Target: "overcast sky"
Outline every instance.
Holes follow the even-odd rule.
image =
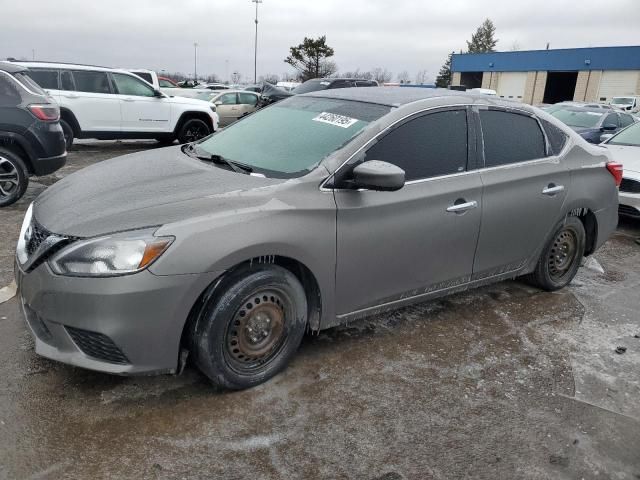
[[[640,0],[556,0],[549,2],[538,0],[446,0],[439,2],[416,0],[265,0],[259,7],[259,34],[258,75],[292,71],[282,60],[288,55],[290,46],[299,44],[305,36],[326,35],[328,44],[335,49],[334,60],[342,72],[356,69],[367,70],[381,65],[396,74],[406,69],[413,78],[418,70],[427,70],[429,79],[435,77],[448,52],[464,49],[470,36],[486,17],[492,18],[497,28],[498,50],[512,50],[515,43],[520,50],[543,49],[548,41],[555,48],[640,44]],[[35,59],[173,71],[194,72],[194,42],[198,41],[198,73],[216,73],[222,78],[234,71],[240,72],[245,80],[252,80],[255,5],[249,0],[112,0],[108,2],[89,0],[1,0],[0,58],[13,57],[31,59],[35,49]]]

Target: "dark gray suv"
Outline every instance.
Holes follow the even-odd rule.
[[[500,280],[522,276],[545,290],[557,290],[572,281],[583,257],[596,251],[616,228],[621,165],[611,163],[607,150],[589,144],[568,128],[539,109],[486,96],[449,91],[390,87],[338,89],[295,96],[259,111],[200,142],[125,156],[97,164],[64,178],[38,197],[25,216],[17,247],[16,277],[26,318],[36,338],[36,352],[53,359],[91,369],[120,374],[177,371],[186,353],[215,384],[242,389],[263,382],[281,370],[293,356],[306,330],[316,331],[358,318]]]
[[[44,175],[52,173],[63,166],[66,160],[66,148],[63,132],[59,122],[60,112],[58,105],[29,77],[28,69],[8,62],[0,62],[0,207],[10,205],[22,197],[28,185],[29,175]]]

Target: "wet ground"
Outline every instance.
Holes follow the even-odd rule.
[[[117,478],[200,479],[450,479],[454,478],[513,479],[640,479],[640,264],[640,223],[626,222],[595,257],[603,268],[582,268],[572,286],[559,293],[545,293],[514,280],[383,315],[307,337],[291,366],[274,380],[246,392],[215,392],[195,369],[188,367],[181,376],[122,378],[82,370],[37,358],[14,297],[0,305],[0,479]],[[92,163],[154,144],[110,142],[77,146],[70,154],[69,165],[56,175],[35,180],[21,203],[0,211],[0,288],[12,281],[13,250],[23,212],[34,196],[61,176]]]

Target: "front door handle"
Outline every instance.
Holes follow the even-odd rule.
[[[66,98],[75,99],[75,98],[79,98],[79,95],[73,94],[64,94],[63,96]]]
[[[447,212],[454,213],[463,213],[469,210],[477,208],[478,204],[477,201],[473,201],[467,202],[461,199],[455,201],[457,202],[447,208]]]
[[[129,102],[134,102],[135,100],[136,99],[129,97],[127,97],[123,99],[124,101]]]
[[[563,191],[564,191],[565,187],[563,185],[559,185],[549,184],[547,187],[542,190],[542,194],[550,196],[553,196]]]

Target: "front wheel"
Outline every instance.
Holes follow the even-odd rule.
[[[29,180],[28,173],[25,165],[21,158],[13,152],[4,148],[0,148],[0,207],[11,205],[21,198],[25,192],[27,188]]]
[[[185,121],[177,135],[180,144],[191,143],[207,136],[212,132],[208,124],[202,120],[196,118],[192,118]]]
[[[303,337],[307,321],[307,303],[304,289],[294,274],[281,267],[272,265],[255,269],[243,269],[233,274],[219,285],[220,294],[212,297],[204,307],[193,331],[192,343],[198,367],[216,386],[232,389],[244,389],[263,383],[274,376],[286,366],[295,353]]]
[[[73,144],[74,140],[74,132],[72,127],[65,120],[61,119],[60,122],[63,131],[66,148],[68,150],[70,149]]]
[[[585,251],[586,237],[585,231],[582,221],[576,217],[571,216],[566,219],[565,223],[558,228],[544,249],[534,271],[526,277],[532,284],[548,291],[553,291],[563,288],[571,282],[576,274]]]

